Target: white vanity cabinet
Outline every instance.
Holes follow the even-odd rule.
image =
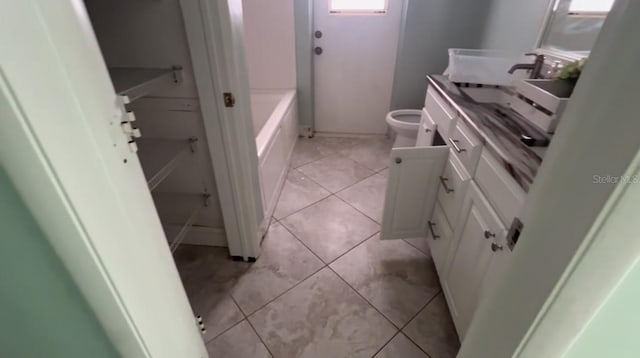
[[[416,147],[392,149],[380,239],[394,239],[418,237],[427,237],[433,259],[455,324],[460,338],[464,337],[482,296],[496,285],[494,275],[504,270],[511,256],[506,240],[508,230],[514,218],[521,211],[525,194],[522,189],[483,145],[481,139],[472,133],[447,100],[431,87],[427,91]]]
[[[458,330],[459,335],[463,337],[472,318],[479,299],[485,276],[497,251],[502,247],[507,230],[487,200],[475,184],[471,183],[459,216],[460,220],[457,224],[453,238],[454,246],[450,251],[451,259],[445,272],[440,278],[444,293],[450,308],[450,312]]]

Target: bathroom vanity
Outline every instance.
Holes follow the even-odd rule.
[[[394,239],[426,236],[448,305],[459,335],[462,340],[484,292],[491,289],[495,279],[510,259],[522,226],[520,218],[527,194],[542,160],[543,148],[549,141],[548,137],[507,105],[513,94],[499,87],[462,87],[449,81],[446,76],[432,75],[427,77],[428,87],[416,146],[409,148],[393,148],[391,156],[390,171],[383,217],[381,239]]]

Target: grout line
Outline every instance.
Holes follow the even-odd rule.
[[[381,223],[376,220],[360,210],[356,207],[342,198],[337,195],[335,195],[336,197],[337,198],[355,210],[359,213],[363,215],[372,221],[380,227],[381,227]]]
[[[443,294],[443,292],[441,288],[439,291],[435,293],[433,297],[428,300],[426,304],[425,304],[418,310],[416,314],[411,317],[407,322],[400,330],[405,336],[410,341],[423,352],[429,357],[431,357],[431,355],[427,352],[408,335],[403,332],[404,329],[421,313],[435,300],[438,295]]]
[[[291,287],[287,289],[252,312],[247,316],[242,310],[238,304],[239,309],[246,317],[251,316],[265,307],[305,281],[309,278],[314,275],[327,266],[322,259],[318,256],[300,240],[284,225],[277,220],[278,219],[273,218],[273,220],[277,222],[299,242],[313,255],[319,260],[322,265],[318,269],[311,273],[307,276]]]
[[[407,241],[409,239],[400,239],[404,242],[411,247],[424,255],[426,255],[427,256],[433,260],[433,258],[430,252],[429,253],[426,253],[420,249],[416,246]],[[416,237],[414,238],[409,238],[412,239],[420,239],[429,240],[428,238],[424,238]],[[430,249],[428,250],[430,251]],[[428,243],[427,244],[428,246]]]
[[[324,266],[319,269],[321,269],[327,266],[328,264],[321,258],[310,248],[300,239],[285,225],[278,220],[275,220],[300,243],[315,256],[316,256],[323,265]]]
[[[283,220],[288,217],[298,213],[303,210],[311,206],[334,195],[329,192],[329,195],[326,196],[303,207],[279,219],[272,215],[272,218],[275,220],[279,220],[277,221]],[[277,204],[276,202],[276,206],[277,208]]]
[[[249,325],[253,330],[256,335],[265,348],[272,358],[275,357],[275,356],[263,339],[258,333],[254,326],[253,325],[248,318],[246,320]]]
[[[210,343],[224,334],[239,324],[246,319],[246,317],[238,305],[238,310],[240,311],[244,318],[235,323],[229,327],[225,329],[213,337],[206,341],[205,340],[205,345],[209,344]],[[233,303],[237,305],[233,299],[234,298],[231,298],[233,302]]]
[[[360,297],[372,308],[376,311],[386,320],[397,330],[402,330],[394,323],[376,307],[350,284],[332,268],[328,265],[327,267],[346,284]]]
[[[240,306],[237,302],[232,296],[231,298],[235,304],[239,307],[244,317],[244,319],[240,322],[245,321],[246,321],[254,332],[269,354],[273,357],[274,357],[273,353],[271,352],[266,344],[263,340],[261,336],[260,336],[255,328],[248,318],[248,317],[240,307]]]
[[[402,334],[402,333],[399,329],[395,334],[380,347],[371,357],[373,358],[383,350],[398,334]]]
[[[327,265],[328,266],[332,264],[361,245],[373,238],[376,235],[380,233],[379,229],[378,231],[371,235],[372,236],[367,237],[360,242],[359,242],[351,248],[344,252],[334,259],[330,261]]]
[[[252,316],[256,313],[283,296],[287,293],[295,288],[308,279],[313,276],[326,267],[327,267],[327,265],[323,265],[325,266],[320,267],[309,275],[300,281],[284,291],[280,294],[267,302],[255,310],[246,317]]]

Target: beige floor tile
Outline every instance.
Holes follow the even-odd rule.
[[[206,345],[210,357],[221,358],[267,358],[271,356],[267,349],[253,330],[247,321],[243,321],[238,324]]]
[[[249,319],[271,352],[277,357],[330,357],[334,358],[347,357],[371,357],[392,337],[396,330],[388,321],[329,269],[325,268],[312,276],[293,289],[252,315]]]
[[[280,222],[327,264],[356,245],[379,231],[379,225],[333,195],[284,219]]]
[[[242,320],[244,316],[232,299],[230,295],[231,290],[238,280],[250,267],[250,263],[233,261],[228,255],[228,248],[223,248],[189,245],[183,245],[178,248],[174,257],[184,286],[195,315],[199,315],[203,318],[207,331],[203,338],[206,342]]]
[[[388,166],[389,158],[393,143],[391,140],[384,138],[370,138],[348,149],[340,150],[340,154],[346,156],[364,166],[374,171],[380,171]]]
[[[431,258],[425,255],[401,240],[380,240],[379,235],[375,235],[332,263],[330,267],[343,278],[366,299],[397,326],[402,327],[424,307],[440,290],[439,281]]]
[[[350,186],[361,180],[374,174],[373,171],[347,158],[337,155],[333,155],[313,162],[304,166],[298,168],[300,172],[306,175],[325,188],[334,193]]]
[[[299,210],[324,198],[330,195],[330,193],[298,170],[292,168],[288,174],[273,215],[276,219],[281,219]]]
[[[381,175],[375,174],[337,193],[336,195],[346,202],[377,222],[381,224],[386,189],[387,179]]]
[[[397,334],[379,353],[374,356],[374,358],[430,358],[422,351],[402,333]]]
[[[271,225],[262,245],[262,252],[260,256],[247,272],[241,276],[232,291],[232,296],[245,314],[249,315],[273,299],[320,269],[325,264],[319,259],[292,235],[280,223],[276,222]]]
[[[403,330],[406,335],[417,344],[432,357],[445,358],[452,358],[456,356],[460,345],[446,302],[443,295],[439,294],[436,298],[429,303]]]

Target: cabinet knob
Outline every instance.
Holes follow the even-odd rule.
[[[491,249],[494,253],[495,252],[503,250],[503,247],[502,246],[495,243],[492,243],[491,245]]]
[[[425,128],[425,132],[428,133],[432,131],[430,128]]]
[[[485,230],[484,233],[484,238],[487,239],[497,236],[495,234],[488,230]]]
[[[401,164],[402,163],[402,159],[400,157],[396,157],[395,159],[395,163],[397,164]]]

